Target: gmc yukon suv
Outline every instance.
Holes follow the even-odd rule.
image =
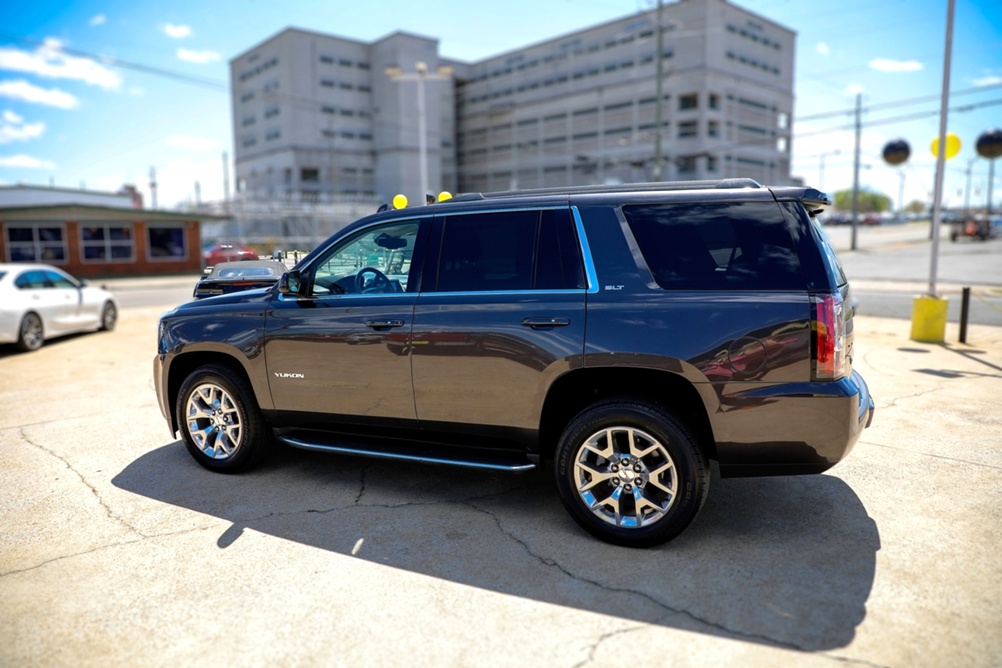
[[[167,422],[201,466],[230,473],[255,465],[279,443],[304,449],[517,472],[551,462],[560,499],[582,528],[605,541],[631,546],[652,546],[674,538],[692,522],[708,492],[710,459],[718,461],[721,477],[825,472],[847,455],[872,417],[873,405],[866,383],[853,368],[853,314],[847,281],[814,216],[830,203],[825,193],[802,187],[763,187],[748,179],[462,195],[443,203],[370,215],[346,227],[307,255],[274,286],[189,302],[162,316],[154,368],[159,402]]]

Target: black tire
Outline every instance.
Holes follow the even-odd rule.
[[[555,467],[556,483],[563,504],[582,528],[605,542],[631,547],[650,547],[669,541],[689,526],[704,503],[709,487],[710,471],[706,457],[682,421],[657,406],[641,401],[618,399],[594,404],[575,417],[564,430],[557,447]]]
[[[40,316],[33,312],[29,312],[23,317],[19,327],[18,339],[15,345],[17,349],[23,352],[30,352],[40,349],[44,343],[44,326]]]
[[[261,413],[252,391],[243,376],[222,365],[206,365],[195,370],[186,378],[180,389],[175,408],[176,419],[185,446],[197,462],[206,468],[218,472],[233,473],[247,470],[261,462],[272,449],[273,436]]]
[[[109,301],[104,304],[102,309],[101,318],[100,331],[113,331],[116,325],[118,316],[117,309],[114,303]]]

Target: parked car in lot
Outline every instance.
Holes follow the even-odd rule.
[[[20,351],[32,351],[40,348],[47,339],[86,331],[114,329],[118,315],[118,304],[113,294],[102,287],[90,286],[55,267],[42,264],[9,263],[0,265],[0,343],[13,343]]]
[[[551,461],[560,500],[582,528],[605,541],[631,546],[654,546],[680,534],[695,517],[708,493],[711,460],[718,461],[721,477],[820,473],[845,458],[871,420],[874,406],[864,379],[853,369],[853,308],[847,280],[815,216],[831,203],[823,192],[803,187],[766,188],[748,179],[462,195],[430,206],[377,213],[349,225],[308,254],[271,289],[247,291],[183,304],[161,317],[153,369],[159,405],[172,433],[178,433],[196,462],[211,470],[235,473],[255,465],[279,443],[310,450],[516,472]]]
[[[193,297],[197,299],[246,290],[269,287],[275,284],[287,268],[284,263],[274,260],[252,260],[250,261],[226,262],[217,264],[201,276],[194,289]]]
[[[206,245],[203,249],[203,260],[206,267],[211,267],[223,262],[259,260],[259,256],[254,250],[246,246],[239,244],[233,244],[215,243]]]

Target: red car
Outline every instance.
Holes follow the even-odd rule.
[[[248,260],[259,260],[258,254],[251,248],[238,244],[230,244],[216,243],[207,245],[203,249],[203,260],[206,267],[211,267],[223,262],[241,261]]]

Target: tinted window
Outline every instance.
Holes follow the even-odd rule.
[[[455,216],[447,218],[444,228],[438,279],[438,290],[444,292],[467,291],[507,291],[532,289],[533,254],[537,233],[539,211],[528,211]]]
[[[20,289],[36,289],[52,287],[46,280],[44,272],[40,270],[30,270],[19,275],[15,280],[15,285]]]
[[[78,288],[76,284],[64,275],[55,271],[47,270],[44,274],[46,281],[52,286],[58,288],[69,288],[73,289]]]
[[[745,289],[768,290],[803,289],[804,283],[799,261],[787,223],[777,204],[770,202],[737,202],[733,203],[662,204],[629,206],[623,208],[629,226],[658,285],[668,289]]]
[[[578,289],[584,287],[583,271],[577,242],[568,210],[554,210],[489,213],[448,217],[444,225],[438,277],[438,291],[446,292],[467,291],[494,291]]]
[[[583,270],[579,248],[568,209],[541,211],[536,264],[535,289],[577,289],[585,287]]]

